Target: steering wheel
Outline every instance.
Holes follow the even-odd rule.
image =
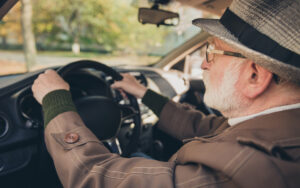
[[[137,149],[141,126],[140,112],[138,103],[135,97],[131,95],[127,94],[128,100],[130,101],[130,105],[124,105],[118,104],[113,95],[105,96],[86,96],[82,97],[74,102],[76,106],[78,112],[87,127],[102,141],[106,142],[110,147],[111,151],[127,156],[133,152]],[[119,81],[123,79],[123,78],[118,72],[102,63],[96,61],[88,60],[82,60],[73,62],[60,68],[56,71],[64,78],[69,74],[75,71],[86,68],[90,68],[95,69],[101,71],[112,78],[113,81]],[[118,142],[117,136],[124,120],[128,119],[133,118],[134,127],[131,135],[129,139],[129,145],[128,143],[124,149],[123,147],[121,152]],[[107,82],[107,89],[111,90],[110,86]]]

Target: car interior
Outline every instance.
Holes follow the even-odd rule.
[[[153,112],[138,99],[128,94],[125,98],[118,90],[114,90],[110,86],[114,81],[122,79],[121,73],[131,73],[139,81],[148,88],[164,95],[177,102],[184,103],[206,114],[214,114],[221,115],[219,112],[206,106],[202,99],[205,90],[201,75],[201,63],[206,54],[203,52],[205,41],[210,35],[202,32],[169,53],[155,65],[146,67],[122,66],[110,67],[102,63],[91,60],[83,60],[70,63],[64,66],[57,66],[53,67],[70,85],[72,96],[79,113],[86,125],[107,147],[110,151],[129,158],[133,152],[142,152],[157,160],[166,161],[182,146],[182,142],[173,138],[156,128],[159,119]],[[44,129],[42,107],[34,98],[31,89],[33,82],[45,69],[41,69],[36,71],[22,74],[4,76],[0,77],[0,187],[62,187],[57,176],[52,160],[45,146],[43,133]],[[159,7],[170,2],[167,0],[152,0],[153,7],[140,7],[138,19],[141,23],[168,26],[176,25],[178,17],[177,13],[164,10]],[[220,15],[231,2],[231,0],[177,0],[182,4]],[[0,15],[1,19],[18,0],[3,0],[0,4]]]

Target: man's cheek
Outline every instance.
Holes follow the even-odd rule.
[[[203,81],[206,87],[207,83],[208,85],[210,81],[209,80],[209,73],[206,71],[204,71],[203,74]]]
[[[224,73],[226,70],[222,70],[221,72],[217,72],[213,75],[210,75],[210,80],[211,84],[212,84],[216,87],[221,85],[223,81]]]

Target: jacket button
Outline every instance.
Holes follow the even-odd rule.
[[[65,135],[64,142],[70,144],[76,143],[79,139],[79,135],[76,133],[69,133]]]

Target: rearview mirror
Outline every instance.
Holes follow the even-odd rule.
[[[178,24],[179,22],[179,14],[177,13],[172,12],[163,10],[161,10],[155,7],[156,8],[151,7],[153,8],[139,8],[138,17],[138,21],[143,24],[154,24],[158,26],[161,25],[170,26],[174,26]]]

